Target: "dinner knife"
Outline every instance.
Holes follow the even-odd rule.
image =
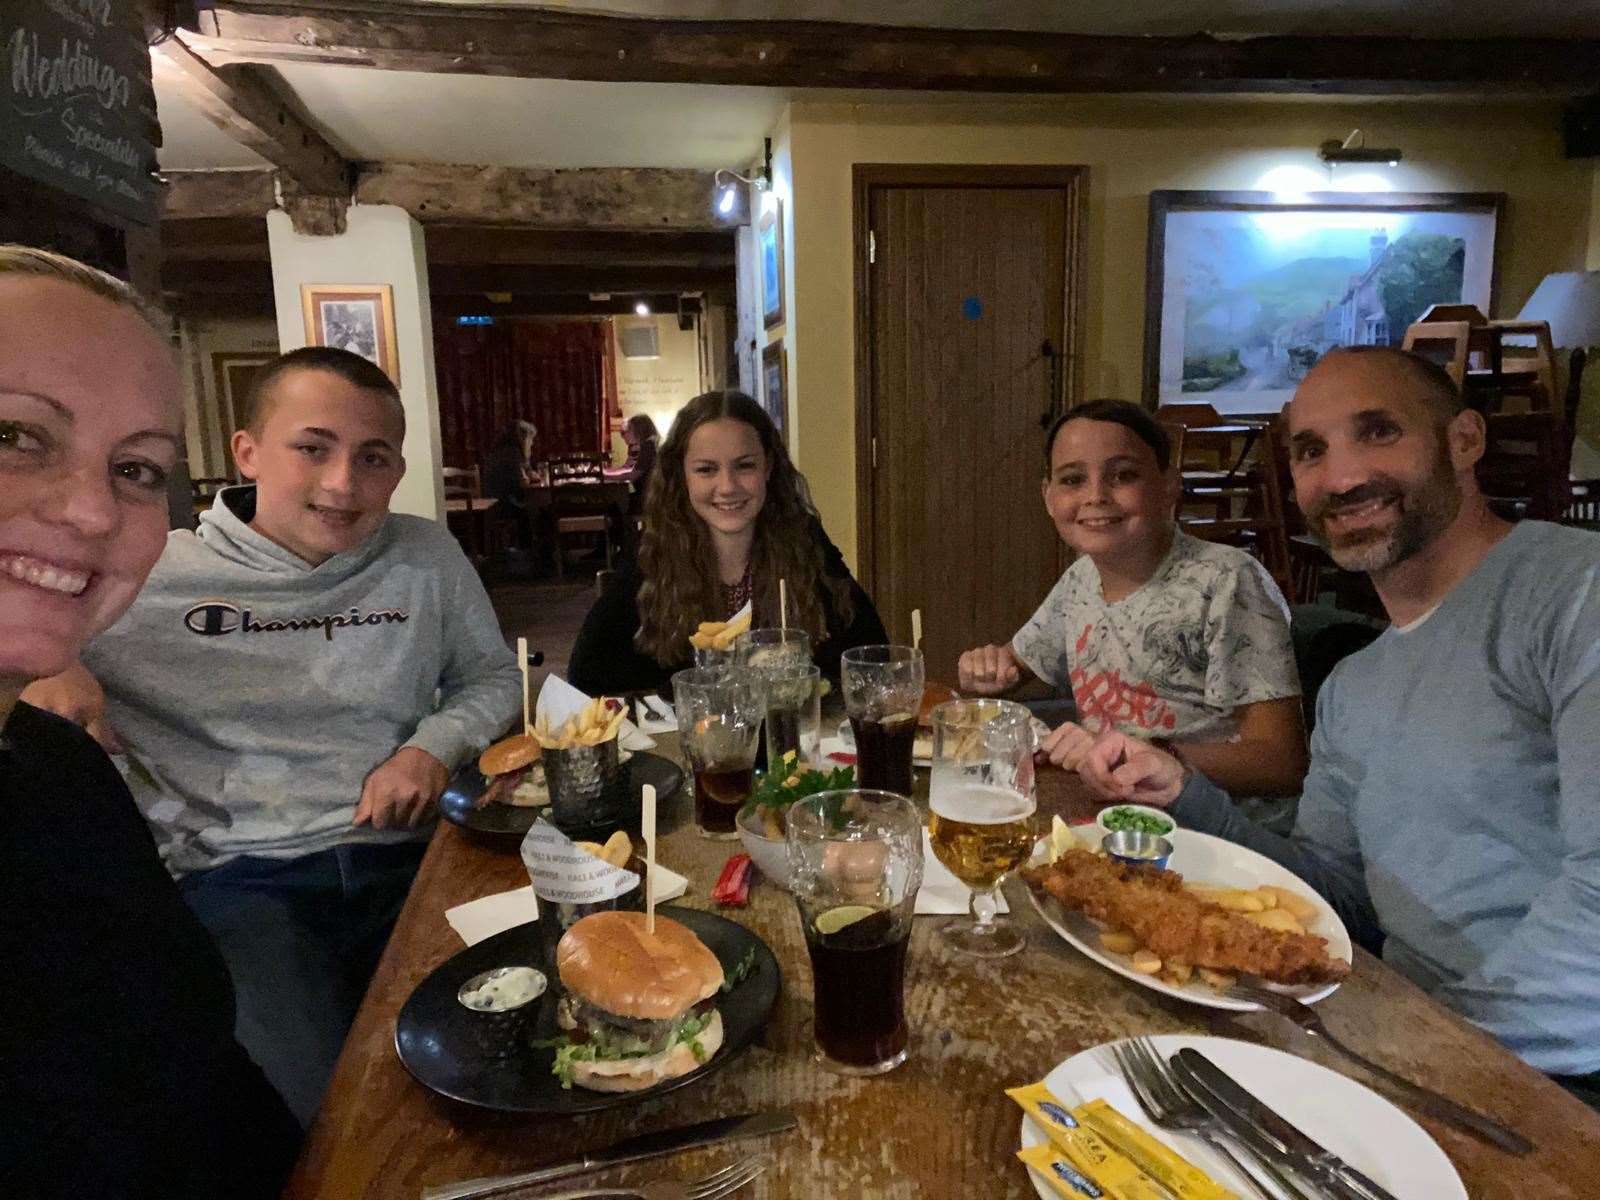
[[[792,1112],[776,1111],[726,1117],[630,1137],[612,1145],[554,1165],[522,1173],[479,1178],[425,1188],[421,1200],[474,1200],[586,1173],[720,1143],[783,1132],[798,1127]]]
[[[1293,1169],[1356,1200],[1397,1200],[1390,1192],[1322,1146],[1253,1095],[1201,1052],[1185,1047],[1171,1060],[1181,1079],[1193,1092],[1202,1105],[1232,1128],[1248,1126],[1279,1152]]]

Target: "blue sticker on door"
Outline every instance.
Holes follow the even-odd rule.
[[[983,313],[983,305],[981,299],[975,296],[968,296],[962,302],[961,307],[962,315],[969,320],[979,320]]]

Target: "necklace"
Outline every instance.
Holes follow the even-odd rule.
[[[753,590],[751,567],[748,563],[738,583],[730,584],[719,583],[727,615],[731,617],[751,601]]]

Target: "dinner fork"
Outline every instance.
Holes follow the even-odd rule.
[[[1510,1154],[1526,1155],[1535,1148],[1530,1141],[1505,1125],[1393,1072],[1355,1051],[1331,1033],[1316,1010],[1292,996],[1248,983],[1236,982],[1228,992],[1231,997],[1256,1003],[1293,1021],[1305,1032],[1324,1041],[1329,1047],[1404,1093],[1420,1106],[1439,1118],[1477,1135]]]
[[[1313,1200],[1306,1193],[1272,1164],[1254,1152],[1247,1144],[1239,1143],[1240,1147],[1279,1190],[1275,1193],[1268,1190],[1228,1143],[1231,1138],[1222,1124],[1194,1100],[1175,1077],[1152,1042],[1145,1038],[1134,1038],[1111,1046],[1112,1053],[1138,1104],[1152,1122],[1163,1129],[1191,1134],[1226,1158],[1259,1196],[1269,1200]]]
[[[626,1185],[598,1186],[539,1196],[536,1200],[600,1200],[604,1198],[637,1198],[641,1200],[719,1200],[751,1182],[767,1168],[768,1159],[758,1156],[747,1156],[695,1182],[664,1179]],[[525,1185],[525,1177],[502,1176],[475,1181],[482,1186],[470,1190],[449,1192],[450,1200],[478,1200],[516,1190]]]

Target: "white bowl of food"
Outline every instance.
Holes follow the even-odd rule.
[[[779,887],[788,891],[790,884],[785,815],[792,804],[805,796],[854,786],[854,767],[844,766],[822,771],[800,761],[790,752],[779,765],[782,773],[771,768],[758,777],[751,798],[738,814],[736,827],[746,851],[762,875]]]

